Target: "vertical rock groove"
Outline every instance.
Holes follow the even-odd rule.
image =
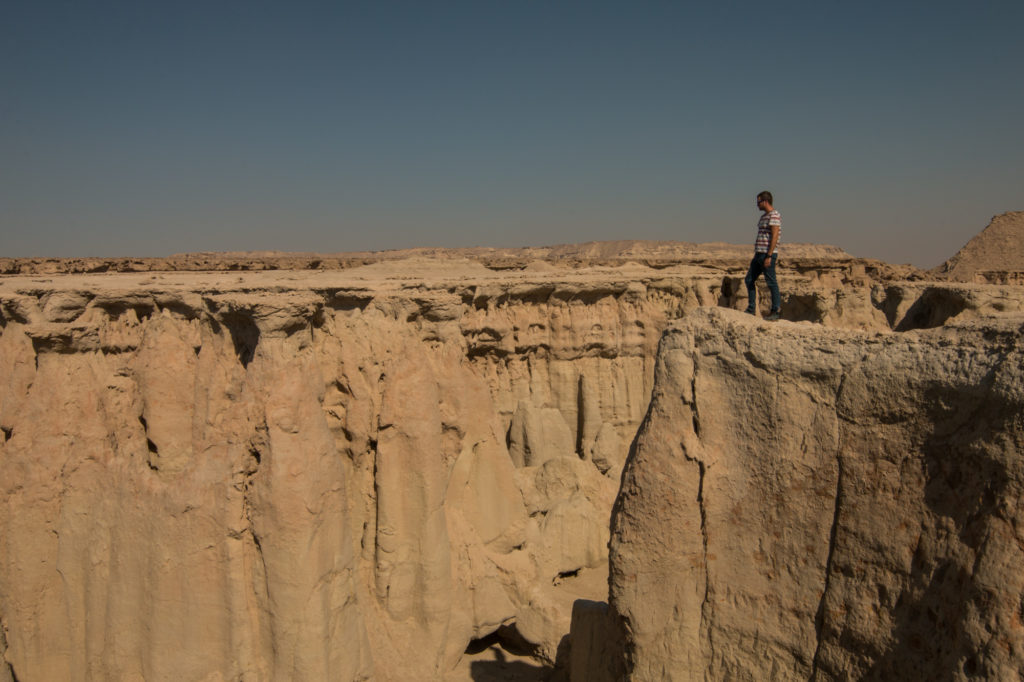
[[[831,575],[833,568],[833,560],[835,552],[842,505],[843,487],[843,456],[837,452],[837,476],[834,500],[834,511],[829,536],[828,550],[824,570],[824,580],[821,596],[815,616],[814,626],[816,638],[816,645],[812,665],[810,680],[816,680],[819,668],[826,616],[826,603],[829,595]]]
[[[726,310],[708,309],[695,312],[667,331],[659,355],[652,407],[638,434],[616,508],[611,545],[611,603],[628,621],[626,645],[636,679],[655,679],[671,670],[678,679],[970,679],[1015,679],[1024,667],[1024,633],[1017,627],[1024,584],[1024,546],[1012,529],[1024,479],[1024,361],[1012,342],[1019,334],[1019,318],[978,320],[908,336],[849,332],[786,324],[769,325]],[[704,408],[696,421],[687,394],[698,390],[693,402]],[[702,610],[699,637],[687,615]],[[692,444],[682,458],[675,443]],[[695,491],[700,505],[684,504]],[[696,357],[700,381],[694,383]]]

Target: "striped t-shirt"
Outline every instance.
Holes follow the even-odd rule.
[[[755,245],[755,253],[768,253],[768,249],[771,241],[771,226],[779,226],[779,236],[774,253],[778,254],[778,246],[781,241],[781,216],[777,210],[772,210],[763,214],[760,218],[758,224],[758,230]]]

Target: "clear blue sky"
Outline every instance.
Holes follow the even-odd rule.
[[[7,0],[0,9],[0,256],[162,255],[203,250],[349,251],[428,246],[517,246],[628,238],[753,243],[756,192],[770,188],[783,217],[783,240],[834,243],[857,255],[932,267],[951,255],[998,213],[1024,207],[1024,1],[752,3],[492,1],[462,2],[100,2]]]

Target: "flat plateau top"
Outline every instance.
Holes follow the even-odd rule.
[[[551,281],[598,285],[609,282],[636,281],[666,278],[695,278],[722,275],[721,271],[693,265],[675,265],[665,268],[654,268],[636,263],[608,266],[569,267],[538,261],[520,269],[490,269],[476,261],[458,258],[452,259],[411,258],[400,260],[390,260],[338,270],[275,270],[253,271],[123,272],[8,275],[0,276],[0,296],[42,291],[84,290],[89,291],[236,291],[318,289],[342,288],[346,289],[389,290],[411,288],[439,288],[450,285],[491,284],[507,283],[512,284]]]

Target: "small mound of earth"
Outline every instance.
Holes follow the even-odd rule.
[[[544,260],[532,260],[521,269],[525,272],[534,272],[545,273],[554,271],[558,269],[556,266],[549,262]]]
[[[374,278],[399,279],[411,278],[422,279],[455,279],[465,277],[473,277],[493,274],[491,270],[479,262],[465,258],[443,258],[414,257],[402,259],[389,259],[366,265],[352,268],[347,271],[352,275],[358,277],[364,276]]]
[[[953,280],[966,282],[977,281],[989,281],[1000,273],[1019,272],[1024,271],[1024,211],[1016,211],[994,216],[988,226],[974,237],[951,258],[935,269],[933,273]]]

